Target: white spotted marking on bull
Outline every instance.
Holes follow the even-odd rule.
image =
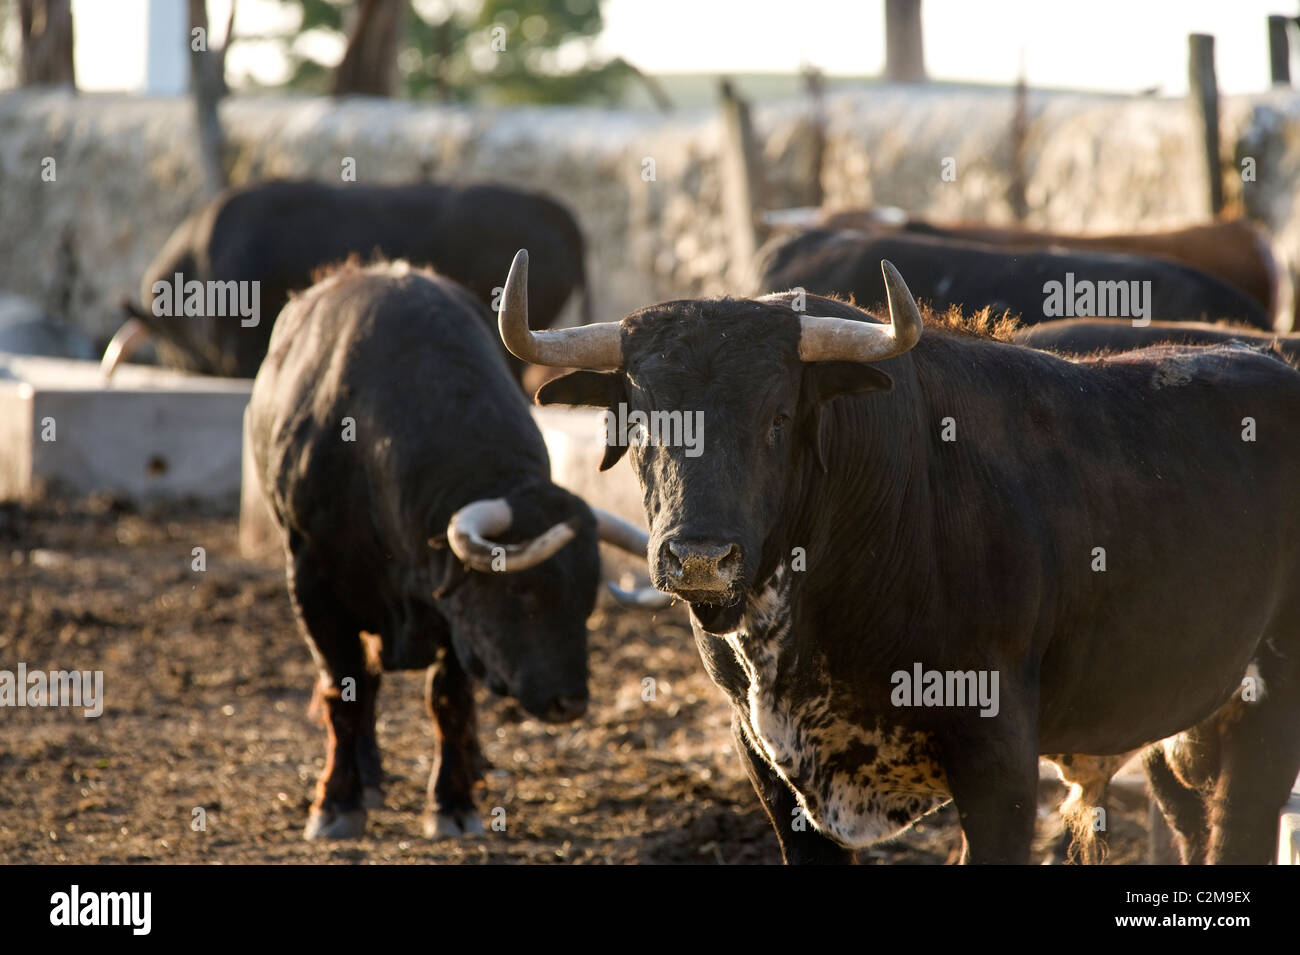
[[[936,760],[930,735],[887,724],[877,716],[873,727],[855,725],[836,717],[835,690],[830,676],[822,669],[825,692],[796,702],[777,689],[790,646],[789,582],[781,566],[758,593],[750,597],[738,629],[723,635],[748,682],[745,716],[751,738],[763,757],[787,783],[815,828],[843,845],[857,849],[900,834],[921,817],[949,801],[945,775]]]

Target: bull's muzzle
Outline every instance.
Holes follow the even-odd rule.
[[[733,589],[742,570],[742,557],[740,547],[733,543],[697,539],[673,538],[665,542],[658,554],[658,571],[666,588],[688,600],[723,594]]]

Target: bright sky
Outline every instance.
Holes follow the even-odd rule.
[[[922,0],[926,64],[932,78],[1013,83],[1023,56],[1030,85],[1130,92],[1157,86],[1167,95],[1186,92],[1187,33],[1214,33],[1220,89],[1227,93],[1260,91],[1268,86],[1267,14],[1298,12],[1290,0],[930,0]],[[883,68],[883,0],[605,0],[606,30],[598,42],[602,52],[621,55],[645,71],[657,73],[793,72],[809,62],[832,74],[875,74]],[[137,89],[143,85],[148,3],[185,5],[185,0],[74,0],[78,81],[87,89]],[[229,65],[235,76],[248,70],[264,81],[276,81],[283,67],[268,44],[248,44],[232,52]],[[247,35],[269,32],[285,24],[281,8],[270,0],[239,0],[236,33]],[[223,28],[230,0],[208,0],[215,32]]]

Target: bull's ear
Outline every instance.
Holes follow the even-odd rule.
[[[815,394],[816,402],[821,403],[842,395],[855,394],[873,391],[892,391],[893,378],[868,363],[829,361],[809,364],[809,379]]]
[[[602,408],[612,413],[619,403],[627,400],[623,375],[618,372],[598,372],[586,370],[578,370],[546,382],[536,393],[535,399],[538,405],[560,404]],[[627,443],[609,441],[598,469],[603,472],[614,466],[627,451]]]
[[[807,433],[822,472],[827,470],[829,437],[826,433],[829,427],[823,407],[826,402],[838,396],[892,390],[893,380],[889,375],[868,364],[852,362],[816,362],[807,366],[807,379],[811,402],[811,412]]]
[[[446,553],[446,562],[441,580],[433,594],[434,598],[440,600],[449,597],[468,579],[469,573],[455,554]],[[429,540],[430,547],[441,550],[446,547],[446,535],[443,534]]]
[[[542,385],[536,393],[535,400],[538,405],[549,405],[553,404],[613,408],[625,397],[622,373],[599,372],[584,370],[577,370],[551,380]]]

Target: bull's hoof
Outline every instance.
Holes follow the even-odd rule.
[[[382,788],[378,786],[366,786],[363,790],[362,804],[364,809],[369,810],[379,810],[385,808],[385,802]]]
[[[364,835],[366,820],[366,810],[340,811],[326,807],[312,807],[304,833],[304,839],[311,841],[319,840],[358,839]]]
[[[481,817],[477,810],[472,808],[457,810],[442,810],[433,815],[426,814],[424,821],[424,836],[429,839],[454,838],[484,834],[485,829]]]

